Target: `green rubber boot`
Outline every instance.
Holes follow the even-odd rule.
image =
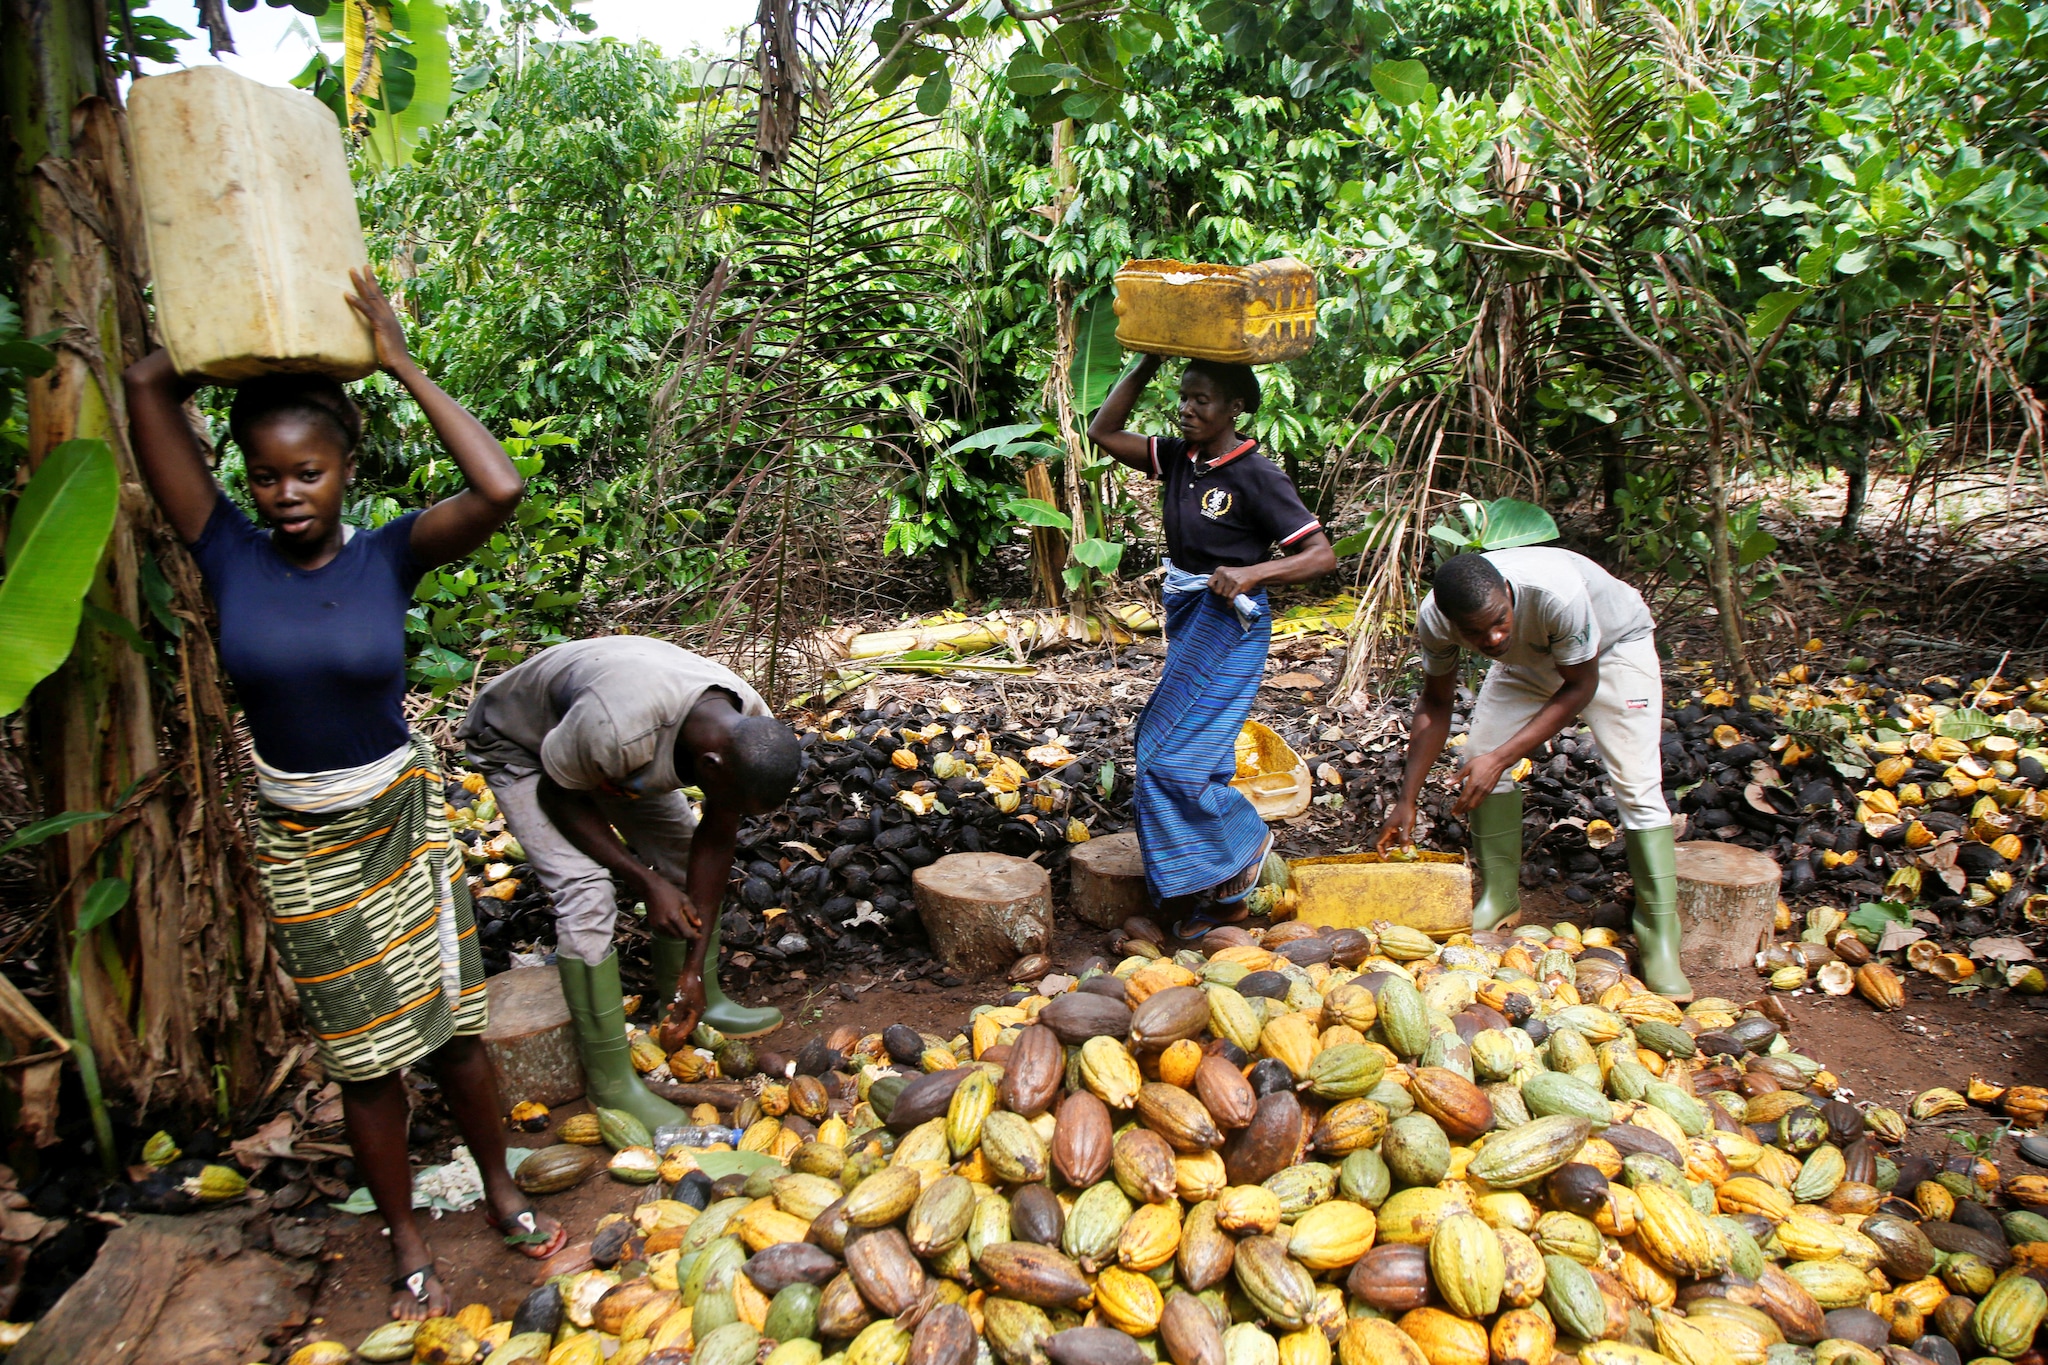
[[[1671,825],[1648,830],[1625,830],[1626,849],[1635,891],[1633,927],[1637,937],[1640,976],[1649,991],[1681,1004],[1691,1002],[1694,992],[1682,971],[1680,953],[1682,926],[1676,907],[1675,833]]]
[[[1481,878],[1481,892],[1474,905],[1473,926],[1475,930],[1507,928],[1519,918],[1519,880],[1522,858],[1522,791],[1518,788],[1510,791],[1490,793],[1474,810],[1470,820],[1472,857]]]
[[[685,1111],[649,1092],[632,1066],[627,1038],[617,954],[614,950],[596,965],[588,965],[566,953],[558,955],[557,962],[564,995],[571,1014],[578,1051],[585,1071],[586,1096],[594,1106],[622,1110],[635,1116],[651,1130],[664,1125],[686,1125],[689,1121]]]
[[[745,1007],[725,996],[717,981],[718,934],[715,928],[706,951],[705,1009],[702,1020],[726,1037],[743,1039],[761,1036],[780,1026],[783,1021],[782,1013],[771,1007]],[[655,990],[660,1007],[664,1009],[674,996],[676,982],[689,962],[691,941],[654,935],[652,939],[652,961]]]

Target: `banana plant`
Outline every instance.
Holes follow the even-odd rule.
[[[357,140],[359,154],[387,170],[408,161],[425,131],[445,119],[454,96],[471,87],[459,81],[452,67],[447,10],[441,0],[336,0],[315,13],[322,41],[343,44],[343,57],[338,67],[324,52],[316,55],[292,82],[326,102]]]
[[[59,445],[42,461],[20,498],[7,532],[4,579],[0,579],[0,716],[19,709],[34,686],[58,668],[70,654],[77,635],[86,593],[91,586],[117,512],[118,478],[113,453],[101,439],[77,439]]]

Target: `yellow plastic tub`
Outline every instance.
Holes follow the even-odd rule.
[[[1292,818],[1307,810],[1312,796],[1311,777],[1307,765],[1276,732],[1258,721],[1245,721],[1236,743],[1236,774],[1231,785],[1244,793],[1264,820],[1271,822]]]
[[[1419,850],[1412,861],[1390,861],[1375,852],[1292,861],[1292,886],[1299,899],[1297,917],[1303,922],[1322,926],[1364,928],[1378,919],[1408,926],[1440,939],[1472,929],[1473,881],[1470,868],[1460,855]]]
[[[1298,358],[1314,345],[1317,296],[1313,272],[1301,262],[1285,257],[1246,266],[1225,266],[1162,260],[1131,260],[1116,274],[1114,310],[1118,317],[1117,340],[1128,350],[1244,364],[1267,364]]]

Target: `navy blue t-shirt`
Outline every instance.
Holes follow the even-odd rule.
[[[1246,567],[1265,561],[1274,545],[1291,546],[1321,527],[1285,473],[1258,452],[1256,440],[1246,439],[1216,461],[1202,465],[1189,455],[1189,443],[1180,437],[1150,437],[1149,452],[1154,475],[1162,482],[1162,518],[1169,557],[1175,566],[1190,573],[1208,574],[1223,566]]]
[[[357,530],[329,563],[308,572],[275,550],[268,530],[257,527],[223,492],[198,540],[189,547],[218,611],[220,657],[243,706],[258,754],[270,766],[290,772],[319,772],[361,766],[386,755],[408,740],[402,702],[405,690],[405,622],[414,589],[425,570],[412,557],[409,540],[416,510],[374,530]]]

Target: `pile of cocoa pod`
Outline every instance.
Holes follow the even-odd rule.
[[[1437,943],[1406,927],[1329,930],[1293,922],[1262,931],[1216,930],[1198,952],[1134,957],[975,1009],[965,1034],[943,1040],[900,1027],[845,1042],[834,1076],[768,1080],[740,1106],[738,1151],[671,1151],[639,1206],[598,1225],[585,1268],[534,1289],[511,1321],[419,1330],[436,1360],[516,1365],[976,1365],[1101,1365],[1661,1365],[1956,1365],[1985,1357],[2039,1363],[2034,1341],[2048,1304],[2048,1177],[2001,1175],[1975,1155],[1942,1164],[1903,1154],[1907,1118],[1842,1100],[1827,1068],[1790,1045],[1782,1003],[1699,999],[1684,1009],[1644,991],[1608,932],[1531,926]]]

